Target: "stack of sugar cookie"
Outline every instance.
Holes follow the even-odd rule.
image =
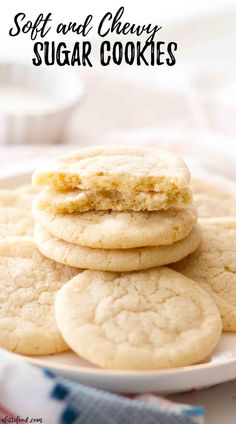
[[[82,150],[75,154],[66,155],[49,163],[48,168],[35,172],[33,179],[36,184],[44,187],[35,197],[32,210],[36,219],[35,232],[36,244],[32,237],[33,223],[29,210],[35,190],[30,187],[0,192],[0,212],[6,217],[0,230],[0,346],[25,355],[41,355],[58,353],[70,348],[85,359],[105,368],[119,369],[148,370],[170,368],[193,364],[202,360],[212,353],[221,336],[222,323],[218,308],[222,317],[225,330],[236,329],[234,293],[234,246],[235,228],[231,218],[220,230],[212,220],[211,226],[201,224],[203,242],[199,247],[200,237],[199,230],[196,226],[197,216],[192,204],[188,171],[182,160],[170,154],[149,149],[94,148]],[[178,261],[174,265],[181,273],[159,265],[170,264]],[[217,250],[217,267],[214,263],[214,250]],[[222,237],[227,237],[227,241],[221,246]],[[222,283],[221,272],[227,274]],[[229,293],[233,299],[229,303]]]
[[[195,225],[198,217],[193,206],[189,183],[190,177],[187,167],[181,159],[172,154],[149,148],[94,147],[77,151],[52,160],[42,169],[35,172],[33,176],[33,184],[44,187],[36,197],[33,204],[33,214],[36,222],[35,229],[35,241],[42,254],[60,263],[83,269],[124,272],[142,270],[175,262],[190,254],[198,247],[200,240],[199,230]]]

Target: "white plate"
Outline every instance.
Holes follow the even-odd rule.
[[[24,357],[24,359],[41,367],[46,367],[69,379],[99,388],[106,390],[122,393],[134,393],[149,392],[153,391],[161,393],[172,393],[207,387],[236,378],[236,334],[223,334],[217,348],[209,358],[205,362],[191,366],[159,371],[114,371],[101,369],[86,361],[75,354],[70,352],[48,356],[28,357]],[[23,171],[17,171],[14,175],[0,175],[0,188],[12,188],[30,181],[30,176],[29,167]]]

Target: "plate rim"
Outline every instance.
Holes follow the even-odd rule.
[[[224,365],[233,365],[236,361],[236,355],[229,358],[221,359],[215,361],[189,365],[187,366],[175,367],[166,369],[152,370],[120,370],[116,369],[96,368],[91,368],[93,367],[65,364],[61,364],[42,359],[37,359],[37,357],[34,357],[18,354],[17,355],[25,358],[28,362],[33,363],[37,365],[45,364],[45,367],[52,367],[55,369],[63,369],[67,368],[68,371],[74,371],[75,369],[79,372],[86,373],[95,373],[113,376],[115,374],[120,376],[124,376],[128,375],[133,376],[153,376],[162,374],[163,375],[173,374],[173,372],[178,373],[176,374],[183,372],[187,373],[194,370],[198,371],[207,368],[216,368],[221,367]]]

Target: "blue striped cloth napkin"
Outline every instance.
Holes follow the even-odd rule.
[[[131,398],[113,394],[64,379],[59,377],[47,369],[43,370],[30,364],[13,354],[0,349],[0,423],[22,423],[63,424],[204,424],[204,412],[201,406],[196,407],[174,403],[150,394],[141,395]]]

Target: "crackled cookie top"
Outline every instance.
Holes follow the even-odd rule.
[[[134,191],[170,191],[179,187],[185,189],[188,187],[190,178],[189,172],[183,160],[171,153],[158,150],[154,148],[140,148],[109,146],[101,146],[81,149],[75,152],[69,153],[52,160],[44,167],[35,172],[33,176],[33,182],[37,185],[50,185],[55,188],[61,190],[65,189],[78,188],[82,190],[105,190]]]
[[[203,359],[213,350],[219,339],[221,332],[221,321],[217,308],[208,294],[202,290],[198,284],[167,268],[155,268],[147,271],[128,273],[113,273],[93,271],[84,271],[69,282],[57,293],[55,304],[56,320],[64,338],[72,349],[83,357],[102,367],[118,369],[157,369],[181,366],[194,363]]]
[[[179,272],[196,281],[211,295],[218,307],[223,321],[223,327],[225,331],[236,331],[236,218],[216,218],[212,219],[200,219],[201,226],[200,226],[203,239],[198,249],[188,257],[171,266]]]
[[[199,230],[196,226],[187,237],[170,245],[125,249],[99,249],[76,245],[55,237],[39,224],[37,223],[35,227],[34,237],[37,245],[42,254],[49,258],[61,263],[75,267],[86,269],[109,271],[132,271],[145,269],[168,264],[178,261],[193,252],[198,246],[201,239],[201,235]]]
[[[54,318],[54,299],[56,291],[66,282],[76,275],[79,271],[62,265],[48,259],[41,255],[34,242],[30,237],[14,237],[0,241],[0,346],[12,351],[27,355],[48,354],[59,352],[67,349],[67,346],[60,334]]]
[[[103,211],[91,211],[82,213],[66,214],[56,214],[46,210],[39,210],[36,198],[33,204],[33,214],[36,220],[52,234],[69,242],[89,247],[111,249],[128,248],[148,246],[155,246],[167,244],[171,244],[187,236],[191,231],[197,220],[197,215],[195,209],[191,207],[175,209],[175,208],[153,212],[125,212]]]

